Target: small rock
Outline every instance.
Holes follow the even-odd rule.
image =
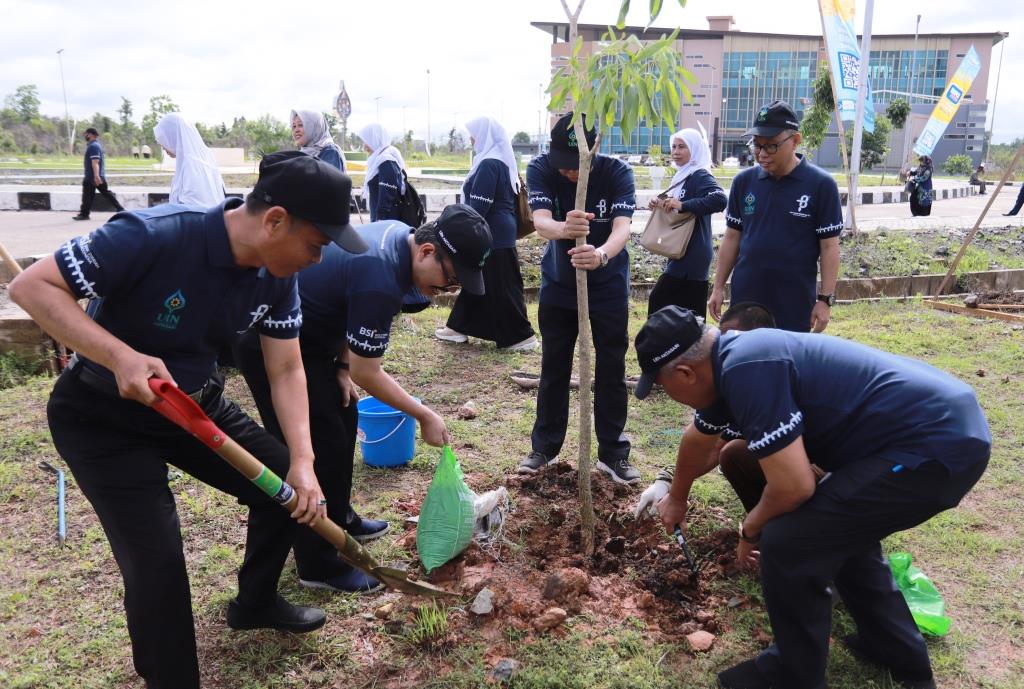
[[[493,606],[494,592],[488,588],[484,587],[476,596],[469,610],[477,615],[489,615],[493,610]]]
[[[743,599],[739,597],[731,597],[727,603],[728,607],[733,608],[739,607],[743,603]]]
[[[980,301],[979,295],[971,293],[964,297],[964,304],[969,308],[977,308]]]
[[[705,610],[700,610],[695,614],[694,618],[696,621],[702,624],[706,623],[712,619],[714,615],[710,612]]]
[[[415,544],[417,536],[417,531],[414,529],[407,531],[407,532],[395,541],[394,545],[399,548],[407,548]]]
[[[554,526],[558,526],[564,523],[566,518],[566,512],[561,506],[556,504],[550,508],[548,516],[548,523]]]
[[[547,631],[560,625],[567,619],[567,613],[563,608],[553,607],[544,611],[533,623],[533,627],[539,632]]]
[[[656,550],[661,553],[666,553],[670,552],[671,548],[668,544],[663,543],[656,546]]]
[[[545,583],[543,594],[544,599],[563,601],[587,592],[590,582],[590,576],[581,569],[573,568],[564,568],[549,576]]]
[[[985,377],[986,375],[986,370],[984,369],[978,369],[975,374],[979,377]]]
[[[1001,383],[1006,384],[1010,383],[1011,378],[1008,374],[1001,379]]]
[[[605,549],[610,553],[615,554],[621,554],[625,552],[626,546],[626,538],[619,536],[609,539],[605,545]]]
[[[498,682],[508,682],[511,678],[518,670],[520,666],[520,662],[509,658],[503,658],[495,665],[490,674],[491,679]]]
[[[650,592],[645,591],[639,594],[636,600],[636,604],[639,609],[645,610],[654,608],[656,604],[655,596]]]
[[[478,415],[476,406],[473,401],[468,401],[457,410],[458,419],[467,420],[475,419]]]
[[[937,256],[947,257],[950,253],[950,248],[947,246],[940,246],[935,250],[934,254]]]
[[[395,605],[392,601],[381,606],[374,611],[374,615],[377,619],[386,620],[390,619],[393,613]]]
[[[686,640],[690,648],[694,652],[705,652],[711,649],[716,637],[707,631],[699,630],[686,635]]]
[[[366,613],[361,613],[361,617],[366,620],[372,620],[376,619],[373,613],[365,612]]]

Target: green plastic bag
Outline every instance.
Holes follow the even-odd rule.
[[[426,495],[419,518],[417,530],[417,551],[427,573],[446,563],[467,548],[473,536],[475,520],[474,507],[475,494],[467,485],[457,459],[450,447],[445,445],[442,457]]]
[[[911,565],[912,559],[911,554],[904,552],[893,552],[888,557],[889,564],[898,587],[906,600],[918,629],[924,634],[934,636],[944,636],[950,631],[951,621],[944,613],[944,601],[935,586],[921,570]]]

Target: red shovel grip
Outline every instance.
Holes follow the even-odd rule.
[[[224,444],[226,436],[209,418],[192,398],[168,381],[154,377],[149,379],[149,386],[159,399],[152,405],[153,409],[169,420],[187,431],[214,451]]]

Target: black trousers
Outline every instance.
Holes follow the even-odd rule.
[[[663,273],[659,278],[650,294],[648,302],[648,316],[669,305],[675,305],[692,311],[697,316],[705,319],[708,296],[709,284],[707,280],[692,280],[680,278]]]
[[[928,462],[913,470],[894,472],[892,462],[877,458],[865,459],[839,469],[820,483],[813,497],[796,510],[767,522],[760,541],[762,588],[776,643],[757,657],[758,668],[777,686],[793,689],[823,689],[831,623],[831,597],[827,587],[834,582],[872,656],[911,676],[930,677],[931,670],[926,645],[883,557],[880,541],[893,533],[917,526],[940,512],[955,507],[982,475],[989,459],[984,456],[966,471],[952,475],[938,462]]]
[[[1024,184],[1022,184],[1021,188],[1018,193],[1015,203],[1013,207],[1009,212],[1010,215],[1016,215],[1021,209],[1024,204]]]
[[[590,321],[595,349],[594,410],[594,425],[598,443],[598,458],[613,461],[628,457],[632,445],[623,432],[626,423],[628,391],[625,385],[625,356],[628,346],[628,309],[609,312],[590,312]],[[560,453],[568,425],[570,381],[578,330],[578,314],[576,310],[559,308],[541,303],[539,310],[539,327],[543,339],[541,379],[538,392],[536,418],[532,433],[532,449],[551,457]]]
[[[282,508],[195,438],[144,405],[96,390],[80,380],[81,367],[64,371],[55,385],[47,409],[49,425],[56,448],[70,468],[80,488],[97,513],[124,579],[124,601],[136,672],[145,679],[148,689],[198,689],[200,683],[190,591],[175,500],[166,480],[168,462],[204,482],[234,496],[249,509],[244,561],[238,575],[240,603],[258,607],[274,603],[280,574],[292,544],[296,524]],[[223,396],[220,382],[211,383],[199,404],[219,427],[283,478],[287,473],[290,459],[286,448]]]
[[[485,295],[471,295],[464,291],[459,293],[447,322],[447,327],[466,335],[495,342],[497,347],[507,347],[532,337],[534,332],[527,315],[523,292],[523,281],[516,248],[494,249],[483,267]]]
[[[343,527],[347,527],[359,518],[350,505],[358,410],[355,400],[343,407],[332,357],[310,353],[304,350],[302,356],[306,376],[309,406],[311,438],[315,457],[314,470],[326,500],[328,517]],[[284,444],[284,436],[274,410],[270,387],[257,334],[251,330],[237,342],[234,348],[234,357],[252,393],[266,430]],[[348,572],[352,567],[340,559],[334,546],[310,529],[300,527],[295,531],[294,546],[296,565],[300,579],[323,580]]]
[[[108,186],[105,180],[99,185],[95,185],[93,178],[85,178],[82,184],[82,200],[80,210],[80,214],[86,217],[90,215],[95,195],[97,191],[109,201],[118,212],[125,210],[124,209]]]

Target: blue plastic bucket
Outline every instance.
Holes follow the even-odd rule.
[[[358,425],[357,436],[360,442],[364,464],[377,467],[393,467],[407,464],[414,457],[415,445],[416,421],[406,413],[395,409],[373,397],[366,397],[358,401]]]

